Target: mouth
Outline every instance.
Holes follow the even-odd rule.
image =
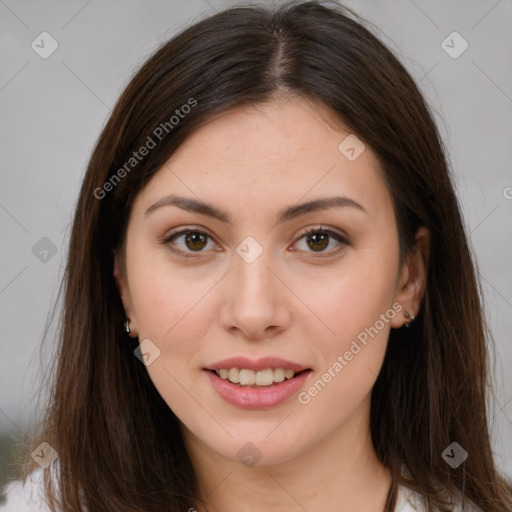
[[[214,373],[220,378],[240,387],[267,388],[294,378],[303,373],[311,371],[310,369],[306,369],[298,371],[281,367],[273,368],[268,368],[256,371],[252,369],[232,367],[233,368],[222,368],[218,370],[208,370]]]
[[[203,369],[208,377],[213,388],[223,400],[234,406],[246,409],[267,409],[275,407],[285,402],[298,392],[305,383],[313,369],[279,358],[269,357],[256,360],[251,360],[244,357],[233,357],[214,364]]]

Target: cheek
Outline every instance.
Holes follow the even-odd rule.
[[[319,279],[315,279],[308,275],[304,276],[294,289],[300,297],[304,297],[304,302],[323,323],[326,343],[326,347],[335,345],[338,349],[376,322],[382,314],[391,308],[395,291],[395,285],[398,255],[394,253],[386,255],[383,251],[375,251],[375,249],[368,249],[355,252],[344,261],[342,265],[328,276],[324,276]]]
[[[197,377],[201,374],[197,356],[201,354],[202,340],[207,339],[207,330],[212,316],[211,309],[212,305],[209,293],[217,280],[210,275],[201,277],[191,275],[190,271],[182,272],[174,270],[170,272],[168,264],[160,266],[153,264],[140,271],[134,272],[130,287],[139,334],[139,341],[149,339],[158,347],[159,355],[147,368],[148,374],[162,398],[178,417],[185,423],[200,421],[209,422],[204,408],[199,405],[201,395],[197,387]]]
[[[397,254],[374,253],[369,250],[365,253],[360,251],[338,276],[325,281],[321,293],[309,294],[309,301],[305,301],[322,321],[316,337],[311,333],[309,338],[315,342],[310,351],[318,355],[319,370],[316,379],[321,381],[307,393],[316,403],[319,408],[333,400],[339,404],[344,403],[348,408],[364,398],[371,388],[380,370],[385,353],[392,320],[397,313],[392,307],[395,288]],[[323,398],[315,398],[321,394]]]
[[[381,286],[378,292],[374,286],[371,292],[358,293],[361,284],[351,279],[346,279],[343,287],[331,290],[332,297],[336,299],[336,306],[332,307],[330,301],[325,304],[324,315],[325,321],[336,334],[317,337],[318,342],[310,349],[320,355],[318,369],[296,398],[312,437],[325,435],[353,419],[360,418],[358,411],[364,416],[364,408],[382,366],[391,325],[390,322],[395,313],[391,306],[392,294],[391,287]]]
[[[152,250],[143,251],[133,250],[128,270],[130,278],[130,293],[132,300],[134,314],[140,334],[139,338],[143,337],[157,340],[166,346],[172,344],[177,332],[182,332],[187,329],[189,342],[185,346],[191,346],[197,338],[193,332],[201,326],[197,318],[204,318],[208,292],[214,287],[217,278],[204,270],[191,268],[179,268],[176,264],[172,265],[167,254],[160,249]],[[176,343],[178,351],[182,345]]]

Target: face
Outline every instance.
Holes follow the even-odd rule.
[[[302,100],[281,101],[261,106],[234,110],[196,131],[136,197],[129,221],[124,262],[115,257],[115,274],[133,335],[138,337],[148,358],[147,371],[159,393],[181,421],[186,439],[233,461],[255,456],[261,465],[289,461],[355,425],[368,427],[369,395],[381,367],[390,329],[404,325],[403,308],[416,315],[418,283],[422,275],[410,266],[399,267],[398,236],[391,197],[381,177],[378,163],[370,148],[362,149],[346,129],[334,128],[327,111]]]

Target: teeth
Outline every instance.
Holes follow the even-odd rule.
[[[230,382],[235,383],[239,383],[240,381],[239,376],[240,370],[237,368],[230,368],[228,371],[228,378]]]
[[[228,369],[221,369],[216,372],[218,376],[225,380],[229,380],[231,383],[238,384],[242,386],[270,386],[274,383],[282,382],[286,379],[291,379],[295,375],[295,371],[290,369],[278,368],[272,369],[272,368],[256,371],[249,369],[230,368]]]
[[[255,384],[256,382],[256,375],[255,371],[248,369],[241,369],[239,373],[240,379],[240,385],[245,386],[250,386]]]
[[[270,367],[269,369],[261,370],[256,372],[255,375],[255,382],[257,385],[264,386],[268,386],[272,384],[274,380],[274,372]]]
[[[285,370],[282,368],[276,368],[273,373],[275,373],[274,374],[273,378],[274,382],[281,382],[285,380]]]

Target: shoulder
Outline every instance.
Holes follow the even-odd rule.
[[[411,490],[404,486],[399,486],[398,490],[396,506],[395,507],[395,512],[425,512],[425,508],[422,503],[421,495],[415,491]],[[453,512],[481,512],[483,511],[467,498],[465,498],[465,504],[462,508],[460,496],[458,496]]]
[[[21,480],[12,481],[3,487],[2,492],[4,500],[0,505],[0,512],[51,512],[44,498],[42,476],[43,478],[43,469],[37,469],[26,478],[25,486]]]

